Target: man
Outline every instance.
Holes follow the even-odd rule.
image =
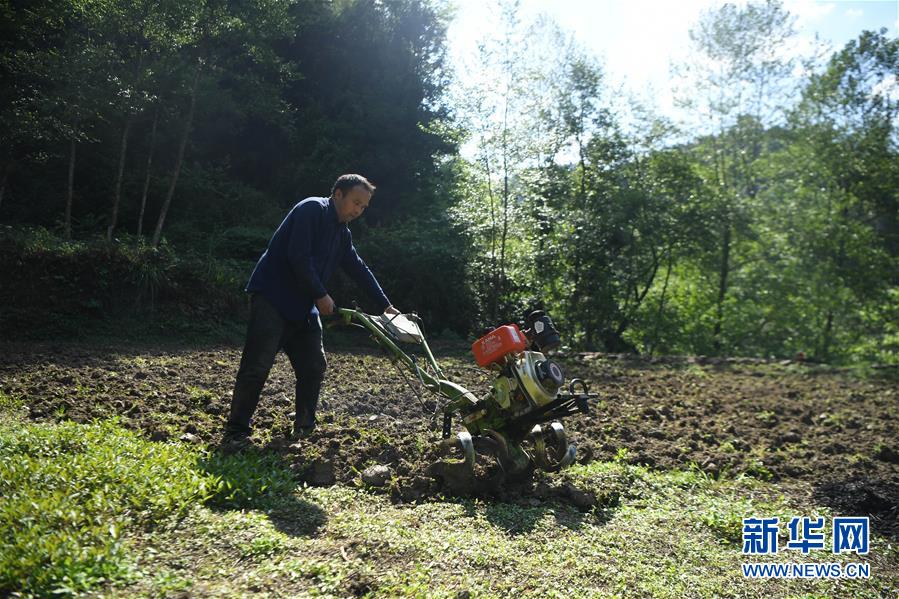
[[[266,250],[257,263],[246,288],[250,295],[250,314],[245,345],[235,383],[223,444],[227,451],[238,450],[250,444],[251,419],[259,401],[260,394],[279,349],[285,350],[296,376],[295,415],[291,441],[310,435],[316,424],[315,412],[326,367],[320,315],[332,315],[336,305],[324,286],[338,264],[359,285],[367,290],[386,314],[397,314],[370,270],[356,252],[347,223],[360,216],[368,205],[375,188],[365,177],[355,174],[340,175],[334,184],[329,198],[310,197],[295,205],[275,232]]]

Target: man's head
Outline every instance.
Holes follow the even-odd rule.
[[[334,202],[339,222],[346,223],[360,216],[368,205],[375,188],[365,177],[357,174],[344,174],[337,179],[332,188],[330,197]]]

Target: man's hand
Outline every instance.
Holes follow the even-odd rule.
[[[385,310],[383,314],[392,316],[399,315],[400,313],[393,305],[389,305]]]
[[[315,300],[315,303],[319,311],[322,316],[327,316],[331,315],[335,312],[336,308],[336,304],[328,293],[326,295],[322,297]]]

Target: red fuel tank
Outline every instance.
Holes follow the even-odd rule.
[[[479,366],[484,367],[500,360],[509,353],[523,351],[528,348],[528,343],[524,335],[514,323],[498,327],[477,340],[472,346],[472,350]]]

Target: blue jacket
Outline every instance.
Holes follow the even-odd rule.
[[[378,302],[381,312],[391,304],[371,271],[357,253],[352,241],[351,232],[345,223],[340,223],[334,203],[329,198],[311,197],[295,204],[273,235],[266,250],[257,263],[246,287],[246,292],[260,292],[279,312],[285,319],[296,322],[307,322],[319,313],[314,301],[328,294],[324,286],[339,264],[349,276]]]

